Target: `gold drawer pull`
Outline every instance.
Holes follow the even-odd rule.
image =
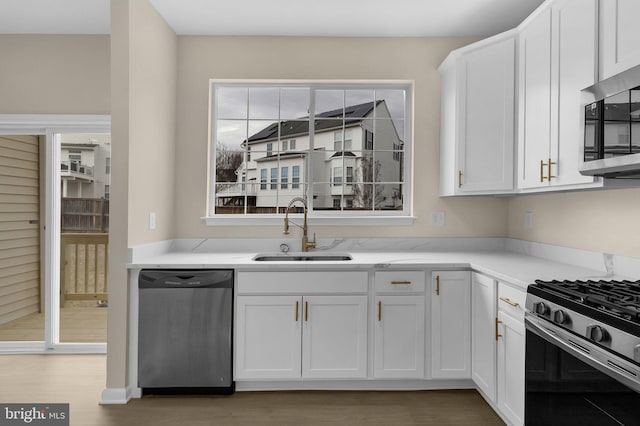
[[[381,321],[381,318],[382,314],[381,316],[382,303],[380,300],[378,303],[378,321]]]
[[[298,322],[299,318],[299,301],[296,301],[295,308],[295,321]]]
[[[305,322],[309,321],[308,320],[308,310],[309,312],[308,305],[308,301],[305,301]]]
[[[440,277],[438,274],[436,277],[436,291],[435,291],[437,296],[441,295],[440,294]]]
[[[394,285],[409,285],[413,282],[409,281],[391,281],[391,284]]]
[[[499,324],[503,322],[501,321],[496,317],[495,320],[495,338],[497,342],[500,339],[498,338],[503,336],[499,333]]]
[[[519,303],[511,301],[509,298],[501,297],[500,296],[500,300],[514,307],[518,307],[519,305]]]

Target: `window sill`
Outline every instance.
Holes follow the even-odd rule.
[[[340,217],[330,216],[308,216],[308,226],[403,226],[412,225],[416,218],[413,216],[344,216]],[[283,226],[284,215],[265,215],[255,216],[233,215],[219,215],[202,218],[208,226]],[[297,223],[301,223],[303,219],[302,214],[290,214],[289,218],[293,220]]]

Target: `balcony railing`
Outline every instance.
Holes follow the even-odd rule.
[[[93,178],[93,167],[85,165],[75,161],[61,161],[61,174],[64,176],[76,176],[88,178]]]
[[[216,190],[216,197],[222,198],[231,197],[252,196],[256,196],[260,187],[260,183],[240,183],[236,184],[220,184]]]

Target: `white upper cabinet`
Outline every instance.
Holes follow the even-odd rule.
[[[603,80],[634,66],[640,65],[640,32],[638,28],[638,17],[640,17],[640,0],[600,0],[600,79]]]
[[[597,0],[558,0],[537,11],[521,27],[519,43],[519,88],[518,187],[523,190],[546,188],[566,189],[575,185],[590,186],[601,184],[592,177],[582,175],[578,172],[580,148],[583,142],[583,124],[581,96],[580,91],[597,82]]]
[[[515,33],[511,31],[464,48],[452,53],[439,69],[442,77],[441,170],[441,195],[485,194],[511,192],[514,186],[513,159],[515,135],[514,130],[515,88]]]

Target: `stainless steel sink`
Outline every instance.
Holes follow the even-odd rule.
[[[296,253],[278,253],[258,254],[252,259],[255,261],[266,261],[264,262],[283,261],[285,262],[290,261],[298,262],[315,261],[348,261],[353,259],[349,254],[341,253],[310,253],[298,252]]]

